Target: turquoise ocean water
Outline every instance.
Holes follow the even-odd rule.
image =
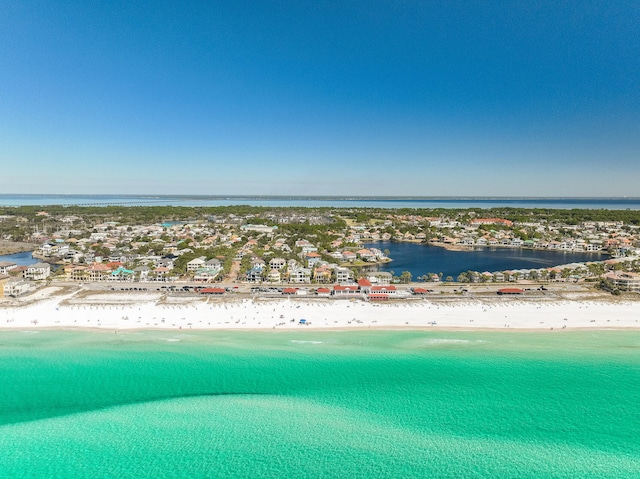
[[[640,332],[619,331],[538,333],[508,332],[365,331],[361,332],[201,332],[186,334],[152,331],[123,333],[63,331],[15,332],[0,332],[0,477],[25,478],[292,477],[498,477],[502,478],[585,477],[640,478]]]

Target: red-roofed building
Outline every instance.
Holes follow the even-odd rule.
[[[359,286],[355,285],[334,285],[333,292],[334,296],[351,296],[360,294]]]
[[[360,287],[360,291],[365,294],[369,293],[372,284],[368,279],[364,278],[360,278],[358,281],[358,286]]]
[[[389,294],[374,293],[370,293],[367,298],[371,301],[388,301],[389,299]]]
[[[212,287],[210,288],[203,288],[200,292],[200,293],[205,294],[212,294],[221,295],[225,293],[225,288]]]
[[[296,294],[298,290],[298,288],[284,288],[282,292],[286,295]]]
[[[517,288],[504,288],[497,291],[498,296],[499,295],[516,295],[523,294],[524,290]]]
[[[328,288],[318,288],[316,291],[317,295],[320,296],[329,296],[331,292],[332,291]]]
[[[423,288],[413,288],[412,290],[413,294],[418,295],[422,295],[427,294],[431,291],[430,290]]]

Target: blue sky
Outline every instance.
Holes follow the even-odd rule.
[[[255,194],[481,196],[640,196],[640,7],[637,2],[365,1],[101,2],[41,2],[1,2],[0,6],[0,193]]]

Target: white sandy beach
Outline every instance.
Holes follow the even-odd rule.
[[[97,328],[111,330],[138,329],[343,329],[367,328],[516,329],[555,330],[585,328],[601,329],[618,328],[640,328],[640,301],[614,299],[606,296],[579,296],[570,299],[532,298],[460,298],[446,300],[431,298],[383,303],[370,303],[359,300],[307,298],[278,299],[225,297],[219,298],[165,296],[159,293],[88,292],[82,291],[69,292],[60,288],[49,287],[26,298],[0,303],[0,328],[20,329],[47,328]],[[302,318],[307,324],[299,324]]]

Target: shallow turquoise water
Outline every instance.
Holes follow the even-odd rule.
[[[493,477],[640,477],[640,333],[619,331],[546,333],[395,331],[339,332],[209,332],[178,334],[168,332],[104,333],[44,331],[38,333],[0,332],[0,477]]]

